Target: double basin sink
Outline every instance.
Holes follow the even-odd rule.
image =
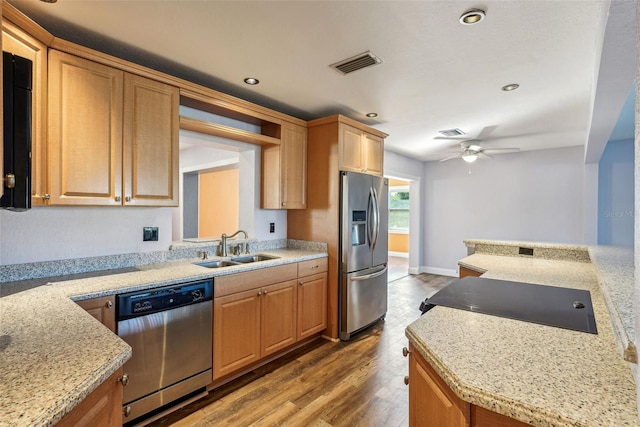
[[[256,254],[257,255],[252,255],[240,256],[229,259],[221,260],[216,260],[197,262],[195,264],[203,267],[210,268],[218,268],[245,264],[264,261],[280,258],[272,256]]]

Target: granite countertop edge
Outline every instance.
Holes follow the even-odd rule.
[[[576,408],[568,410],[560,404],[561,410],[552,406],[547,407],[536,400],[516,398],[508,392],[498,392],[494,389],[484,390],[472,381],[468,381],[469,372],[464,373],[466,380],[456,374],[457,368],[451,366],[439,356],[439,349],[443,344],[438,340],[435,349],[431,349],[429,343],[434,338],[426,339],[424,333],[431,330],[432,325],[423,329],[421,318],[409,325],[404,333],[417,350],[442,378],[458,397],[468,402],[529,424],[539,426],[591,426],[602,420],[587,421],[573,417]],[[524,281],[526,274],[521,276],[513,267],[520,265],[525,267],[525,273],[548,263],[568,263],[578,265],[585,263],[562,260],[551,260],[511,257],[507,255],[477,253],[461,259],[457,265],[482,273],[484,277],[492,277],[496,279]],[[612,324],[603,325],[603,340],[615,343],[616,335],[615,315],[611,320],[611,308],[601,284],[602,280],[598,266],[593,266],[593,281],[599,293],[604,309]],[[459,315],[454,308],[436,307],[432,310],[439,318],[451,318]],[[617,373],[633,383],[632,366],[626,365],[626,372],[620,365],[626,363],[620,359],[620,363],[614,361],[618,366]],[[635,410],[635,393],[628,393],[628,384],[620,397],[625,403],[633,397],[633,407],[631,411]],[[535,283],[559,286],[558,278],[554,278],[547,283],[542,279],[543,273],[530,282]],[[624,422],[618,425],[638,425],[637,416],[628,418],[624,417]],[[588,246],[556,245],[560,247],[568,247],[572,249],[589,250]],[[508,268],[503,272],[499,271],[500,258],[507,262]],[[607,353],[611,360],[615,359],[616,353],[615,347],[611,346],[612,350]],[[607,411],[604,407],[599,410],[599,416],[607,418]],[[512,247],[520,242],[504,242]],[[493,246],[502,242],[490,241]],[[496,261],[487,262],[488,258]],[[457,347],[458,342],[450,348]],[[447,310],[447,316],[442,315]],[[612,329],[608,333],[605,329]],[[577,394],[576,399],[581,400]]]
[[[8,336],[8,344],[0,346],[0,353],[4,358],[0,376],[0,427],[9,426],[37,425],[48,426],[55,424],[116,371],[131,357],[131,347],[78,306],[71,302],[194,281],[326,257],[328,253],[311,250],[289,248],[264,250],[258,253],[277,257],[276,259],[221,268],[207,268],[193,264],[203,259],[187,259],[143,266],[137,271],[57,282],[54,280],[0,299],[0,337]],[[88,336],[99,338],[100,357],[93,360],[84,360],[83,355],[90,346],[74,345],[84,342]],[[56,321],[68,325],[64,330],[66,334],[55,341],[55,335],[48,342],[45,333],[44,344],[37,341],[44,329],[52,331],[51,327],[59,326]],[[30,385],[19,391],[20,384]],[[209,260],[226,259],[212,256]],[[28,369],[33,365],[38,372]],[[46,370],[49,361],[51,371]],[[33,389],[40,390],[34,396]]]

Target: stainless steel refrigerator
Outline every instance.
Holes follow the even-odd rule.
[[[387,311],[387,272],[388,250],[388,180],[370,175],[352,172],[341,172],[340,195],[340,217],[339,272],[340,276],[339,297],[339,335],[342,340],[349,340],[353,334],[369,326],[385,316]]]

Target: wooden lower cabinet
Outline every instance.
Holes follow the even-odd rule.
[[[214,299],[214,348],[213,352],[214,368],[214,378],[220,378],[273,353],[296,343],[296,279],[284,282]]]
[[[113,332],[116,333],[116,324],[114,296],[110,296],[104,297],[78,301],[76,303]]]
[[[213,355],[214,378],[219,378],[235,371],[256,361],[260,358],[260,301],[259,290],[251,290],[214,299]]]
[[[327,273],[326,272],[304,277],[299,279],[298,294],[297,331],[297,339],[300,340],[313,335],[326,329],[327,325],[327,313],[326,309],[327,301]]]
[[[420,356],[412,346],[409,357],[409,427],[470,427],[470,405],[456,396],[430,366]]]
[[[410,343],[409,362],[409,427],[524,427],[528,425],[524,423],[466,402],[456,396],[443,380],[423,358]]]
[[[468,276],[474,277],[478,277],[485,273],[483,273],[460,266],[459,269],[459,278],[461,279]]]
[[[296,279],[262,288],[261,303],[261,357],[266,356],[288,347],[296,342],[296,321],[297,283]]]
[[[326,258],[250,271],[216,278],[214,290],[213,361],[214,381],[241,370],[269,356],[285,350],[300,341],[318,334],[326,329],[327,283],[327,265]]]
[[[71,411],[60,420],[56,425],[58,427],[92,427],[96,426],[109,427],[118,427],[122,426],[122,409],[123,389],[122,382],[118,380],[123,376],[122,367],[99,386]]]

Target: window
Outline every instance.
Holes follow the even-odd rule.
[[[409,229],[409,207],[410,203],[409,190],[409,186],[391,186],[389,189],[389,231],[403,232],[408,233]]]

